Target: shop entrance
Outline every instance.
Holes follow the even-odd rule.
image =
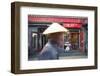
[[[79,50],[79,32],[70,32],[70,37],[71,49],[74,50]]]

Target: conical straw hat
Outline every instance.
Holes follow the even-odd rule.
[[[50,25],[43,33],[44,34],[48,34],[60,32],[68,32],[68,30],[59,24],[58,23],[54,23]]]

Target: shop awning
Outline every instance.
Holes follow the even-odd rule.
[[[47,16],[46,17],[44,16],[45,17],[41,16],[33,16],[29,15],[28,17],[28,21],[31,22],[57,22],[61,23],[59,22],[70,23],[83,23],[83,19],[79,18],[74,18],[60,17],[55,17],[51,16],[53,17],[49,16],[51,17]],[[76,26],[76,25],[75,24],[75,26]]]

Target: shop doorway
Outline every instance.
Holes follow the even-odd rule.
[[[79,32],[70,32],[70,40],[69,38],[71,45],[71,50],[79,50]]]

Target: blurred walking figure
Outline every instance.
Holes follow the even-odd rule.
[[[65,51],[67,52],[71,50],[71,44],[68,42],[66,42],[65,45],[66,46]]]
[[[38,57],[39,60],[46,60],[59,59],[59,54],[65,51],[64,48],[64,33],[67,33],[68,31],[68,30],[59,24],[58,23],[54,23],[50,25],[43,33],[45,36],[46,34],[48,38],[48,42],[47,43],[44,47],[40,53]]]

